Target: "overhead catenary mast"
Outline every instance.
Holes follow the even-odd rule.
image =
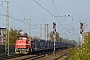
[[[48,40],[48,24],[45,24],[45,40]]]
[[[6,6],[7,6],[6,9],[6,33],[5,46],[5,54],[9,56],[10,55],[9,46],[9,1],[3,1],[1,2],[6,2],[7,3]]]
[[[47,41],[48,39],[48,23],[47,25]]]
[[[27,19],[25,18],[21,20],[29,20],[29,37],[31,37],[31,19]]]
[[[85,24],[86,28],[86,37],[87,35],[86,40],[88,40],[88,19],[86,19],[86,26]]]
[[[45,32],[44,38],[46,41],[46,23],[45,26],[45,30],[44,28]],[[45,22],[45,18],[44,16],[44,20]]]
[[[40,24],[40,37],[42,40],[42,24]]]

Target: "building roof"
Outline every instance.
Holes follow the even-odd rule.
[[[7,29],[5,28],[0,28],[1,29]]]

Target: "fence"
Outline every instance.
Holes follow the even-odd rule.
[[[0,56],[3,55],[5,55],[5,45],[0,45]],[[10,49],[10,54],[14,54],[14,45],[10,45],[9,48],[10,46],[9,51]]]

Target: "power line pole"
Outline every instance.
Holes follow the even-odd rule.
[[[27,19],[25,18],[21,20],[29,20],[29,36],[31,39],[31,19]]]
[[[45,41],[46,39],[46,23],[45,25]]]
[[[47,39],[48,41],[48,24],[45,24],[45,41]]]
[[[40,38],[42,38],[42,24],[40,24]]]
[[[47,41],[48,39],[48,23],[47,25]]]
[[[9,48],[9,1],[3,1],[1,2],[6,2],[7,3],[6,7],[7,5],[6,10],[6,35],[5,48],[5,54],[9,56],[10,55],[9,51],[10,53]]]
[[[86,37],[87,35],[86,39],[88,40],[88,19],[86,19]]]

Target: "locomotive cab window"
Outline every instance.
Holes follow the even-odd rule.
[[[28,38],[23,37],[24,41],[25,40]]]
[[[23,37],[19,37],[18,40],[21,40],[22,38]]]
[[[24,37],[19,37],[18,40],[26,40],[28,38]]]

